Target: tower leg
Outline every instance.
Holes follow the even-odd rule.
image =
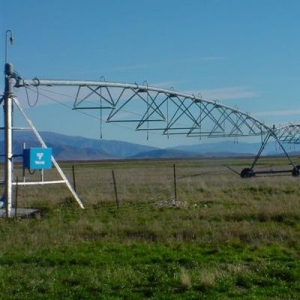
[[[12,175],[13,177],[12,170],[12,155],[13,151],[12,150],[12,110],[13,104],[12,97],[13,83],[14,79],[12,77],[13,73],[13,69],[11,64],[6,63],[5,68],[5,82],[4,105],[4,117],[5,139],[5,188],[4,197],[6,212],[6,217],[11,217],[12,201]]]

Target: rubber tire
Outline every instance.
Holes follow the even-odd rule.
[[[292,175],[295,176],[295,177],[300,175],[300,165],[298,165],[294,167],[292,171]]]
[[[242,170],[240,174],[241,178],[250,178],[255,176],[255,175],[252,169],[250,168],[246,168]]]

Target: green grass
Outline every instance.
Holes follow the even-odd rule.
[[[260,177],[243,180],[225,167],[228,165],[243,168],[247,160],[183,160],[179,161],[162,161],[86,163],[75,165],[77,191],[85,206],[85,210],[81,210],[69,194],[65,186],[18,187],[18,204],[23,207],[38,207],[42,211],[33,218],[0,219],[0,299],[300,299],[300,293],[300,204],[299,199],[300,193],[299,178],[288,176]],[[120,208],[116,206],[111,174],[111,169],[115,170]],[[177,203],[174,202],[173,163],[176,163],[177,183]],[[71,164],[63,163],[63,169],[71,180],[72,176]],[[276,159],[263,160],[262,168],[275,164]],[[278,159],[278,163],[283,165],[282,159]],[[21,174],[17,168],[14,173]]]

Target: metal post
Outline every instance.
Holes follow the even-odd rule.
[[[6,32],[5,43],[5,63],[9,62],[8,61],[7,48],[8,35],[10,35],[9,42],[10,40],[10,44],[13,44],[13,35],[11,30],[7,30]]]
[[[72,169],[73,179],[73,187],[75,192],[77,192],[76,189],[76,180],[75,171],[75,167],[76,166],[72,165]]]
[[[6,211],[6,217],[11,217],[12,199],[12,155],[13,157],[12,148],[12,111],[13,81],[14,81],[12,77],[13,73],[13,68],[11,64],[7,63],[5,65],[5,82],[4,105],[4,117],[5,139],[5,193],[4,195]]]
[[[118,210],[120,206],[118,196],[117,188],[117,184],[116,182],[114,170],[112,170],[112,175],[114,188],[116,203],[117,208]]]

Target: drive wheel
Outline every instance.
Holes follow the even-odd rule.
[[[242,170],[240,174],[241,178],[250,178],[255,176],[255,175],[252,169],[250,168],[246,168]]]

